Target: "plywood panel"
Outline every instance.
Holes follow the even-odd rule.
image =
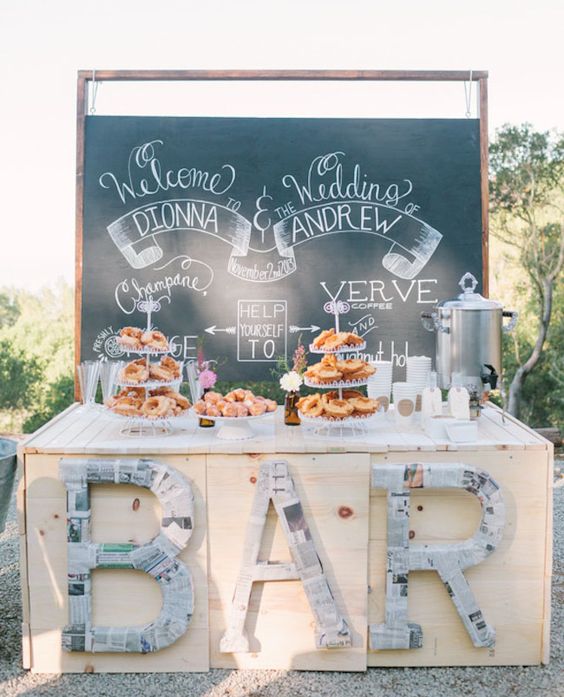
[[[268,457],[232,456],[228,457],[208,456],[209,571],[211,667],[268,668],[286,668],[316,670],[364,670],[366,665],[367,546],[368,530],[368,455],[305,455],[283,454],[276,457],[287,460],[318,552],[338,605],[353,633],[353,648],[338,650],[315,650],[313,618],[300,581],[255,583],[246,624],[252,653],[223,654],[219,652],[219,642],[225,628],[242,557],[246,526],[253,499],[260,462]],[[260,557],[276,561],[290,560],[288,546],[271,507]],[[345,506],[346,517],[339,516]]]
[[[195,594],[193,619],[186,634],[170,647],[150,656],[137,656],[129,654],[68,654],[60,651],[60,632],[67,622],[66,572],[67,562],[65,488],[57,477],[59,456],[27,455],[29,482],[27,501],[29,574],[29,586],[32,644],[32,670],[39,672],[82,671],[87,665],[101,671],[118,672],[151,670],[168,671],[208,670],[208,608],[206,518],[205,500],[206,478],[204,457],[159,457],[191,479],[195,500],[195,528],[187,547],[179,556],[192,572]],[[159,532],[160,506],[155,496],[148,490],[130,485],[91,485],[92,535],[95,542],[147,542]],[[98,570],[93,572],[93,618],[95,623],[115,626],[140,624],[154,619],[161,609],[161,594],[156,582],[143,572],[124,570]]]

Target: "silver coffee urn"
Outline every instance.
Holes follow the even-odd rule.
[[[431,313],[421,313],[423,325],[427,330],[435,332],[435,365],[438,376],[438,384],[441,389],[449,389],[455,376],[458,384],[464,385],[470,393],[472,414],[477,417],[485,394],[496,387],[502,371],[502,332],[511,331],[516,324],[518,313],[504,310],[499,302],[485,298],[476,292],[477,280],[471,273],[465,273],[459,283],[463,291],[457,298],[440,302]],[[508,324],[503,325],[504,317],[511,318]]]

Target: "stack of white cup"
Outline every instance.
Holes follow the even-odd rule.
[[[423,390],[427,385],[432,366],[432,359],[427,356],[409,356],[406,363],[407,367],[406,374],[406,381],[411,384],[415,385],[417,389],[418,400],[417,409],[420,410],[421,402],[420,398]]]
[[[370,364],[377,370],[368,380],[367,385],[368,398],[379,400],[382,408],[387,411],[389,407],[391,392],[393,365],[391,361],[374,361]]]
[[[413,424],[416,407],[417,395],[417,387],[414,383],[404,382],[393,382],[394,415],[396,426],[401,429],[410,427]]]

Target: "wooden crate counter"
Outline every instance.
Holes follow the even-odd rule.
[[[429,439],[422,431],[398,432],[388,414],[365,435],[351,440],[319,438],[302,427],[284,427],[281,413],[254,426],[256,438],[242,441],[220,441],[212,429],[199,429],[193,419],[181,420],[174,433],[166,437],[136,439],[120,437],[120,422],[99,409],[73,405],[20,446],[18,505],[21,547],[24,666],[35,672],[207,671],[210,667],[266,668],[361,671],[370,666],[495,665],[548,663],[550,614],[552,445],[522,424],[489,406],[479,419],[479,442],[465,445]],[[67,501],[68,482],[61,480],[61,462],[69,473],[89,462],[135,463],[142,459],[189,484],[193,510],[178,559],[191,573],[190,623],[168,647],[153,651],[145,630],[165,610],[158,584],[148,574],[136,569],[96,568],[91,575],[92,598],[90,620],[104,637],[111,636],[112,651],[63,651],[62,634],[69,623],[68,542]],[[144,545],[167,529],[166,506],[148,489],[128,483],[112,484],[89,484],[92,543],[113,553],[124,545]],[[470,563],[463,571],[478,609],[467,629],[455,607],[456,591],[433,570],[414,570],[412,558],[423,548],[433,560],[473,537],[482,514],[493,519],[502,511],[504,522],[497,541],[480,563]],[[484,471],[498,484],[502,505],[486,499],[482,510],[478,490],[440,487],[441,476]],[[393,567],[388,529],[389,511],[395,504],[398,517],[391,532],[402,529],[412,566],[399,575]],[[384,476],[401,482],[404,471],[436,482],[423,488],[413,480],[401,493],[405,512],[381,482]],[[472,632],[485,638],[481,647],[473,645]],[[129,635],[110,628],[133,627]],[[148,652],[136,650],[138,636]]]

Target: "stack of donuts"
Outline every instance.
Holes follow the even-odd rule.
[[[354,350],[356,346],[364,344],[364,340],[356,334],[349,332],[337,332],[332,327],[331,329],[322,331],[312,342],[313,349],[321,349],[328,352],[343,349],[350,348]]]
[[[375,413],[380,407],[378,400],[374,400],[364,396],[361,392],[354,390],[343,390],[341,400],[337,391],[331,391],[322,395],[318,393],[302,397],[298,403],[298,410],[306,417],[322,417],[337,420],[353,417],[358,418],[365,418]]]
[[[120,373],[120,381],[136,385],[144,383],[148,381],[171,382],[181,379],[181,369],[180,364],[171,357],[167,355],[162,357],[159,363],[149,363],[143,358],[132,361],[123,368]]]
[[[151,419],[167,418],[180,415],[189,409],[191,405],[188,399],[168,387],[162,387],[150,390],[146,395],[146,390],[141,387],[126,387],[106,402],[107,407],[117,414],[130,417],[143,417]]]
[[[118,344],[127,351],[165,352],[169,351],[169,344],[167,338],[162,332],[154,330],[148,331],[135,327],[125,327],[120,330],[119,336],[117,338]]]
[[[274,412],[277,407],[277,403],[273,400],[265,398],[261,396],[255,396],[252,391],[239,388],[228,393],[224,396],[217,392],[206,392],[202,399],[195,403],[193,408],[195,413],[201,416],[238,418],[252,416],[260,416],[268,412]]]
[[[359,380],[365,380],[375,372],[375,368],[365,361],[358,358],[352,358],[343,360],[339,360],[335,354],[328,354],[323,357],[321,361],[308,368],[305,372],[305,376],[311,383],[320,384],[344,382],[343,383]]]

